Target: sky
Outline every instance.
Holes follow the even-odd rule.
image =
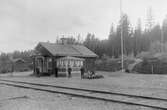
[[[88,32],[95,34],[97,38],[102,39],[106,39],[108,36],[110,28],[112,23],[116,26],[118,23],[120,16],[120,4],[119,0],[0,0],[0,52],[11,52],[17,50],[28,50],[32,49],[36,46],[38,42],[45,42],[49,41],[51,42],[55,42],[57,37],[67,36],[76,36],[80,34],[83,40]],[[149,7],[152,7],[154,19],[160,24],[167,14],[167,10],[166,3],[167,5],[167,0],[122,0],[122,6],[123,12],[128,14],[131,24],[135,26],[139,17],[142,21],[142,25],[144,26],[146,19],[146,14]]]

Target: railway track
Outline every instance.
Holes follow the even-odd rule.
[[[155,97],[142,96],[138,95],[133,95],[121,93],[110,92],[108,91],[103,91],[93,90],[81,88],[75,88],[71,87],[59,86],[54,85],[42,84],[28,82],[18,81],[6,80],[0,79],[0,84],[1,84],[9,86],[19,87],[20,88],[31,89],[35,90],[48,92],[53,93],[57,93],[62,94],[69,95],[77,97],[88,98],[98,100],[108,101],[112,102],[125,104],[132,105],[147,107],[156,109],[167,110],[167,99]]]

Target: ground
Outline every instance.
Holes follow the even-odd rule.
[[[83,79],[81,80],[79,76],[74,76],[70,79],[66,78],[43,77],[38,78],[34,77],[26,76],[32,72],[28,72],[26,73],[14,73],[12,77],[11,74],[1,75],[0,74],[0,78],[16,80],[33,82],[37,83],[52,84],[59,85],[76,87],[83,88],[95,89],[99,90],[112,91],[127,93],[134,94],[150,96],[165,98],[167,98],[167,75],[150,75],[134,74],[130,74],[118,72],[114,73],[108,72],[98,72],[98,74],[103,74],[105,78],[101,79],[94,80]],[[152,110],[148,108],[147,108],[132,106],[127,105],[101,101],[90,99],[77,98],[75,97],[65,95],[42,92],[37,91],[28,89],[23,89],[12,87],[1,85],[0,86],[0,110],[22,110],[24,107],[24,110],[79,110]]]

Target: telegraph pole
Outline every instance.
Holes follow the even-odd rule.
[[[165,52],[164,51],[163,45],[164,35],[163,30],[163,26],[162,24],[161,31],[161,53]]]
[[[120,11],[121,25],[121,62],[122,72],[125,72],[123,71],[124,67],[124,50],[123,37],[123,25],[122,27],[123,22],[122,17],[123,17],[122,6],[122,0],[120,0]]]

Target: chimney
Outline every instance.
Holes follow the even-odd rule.
[[[61,42],[63,46],[64,45],[68,44],[68,38],[61,38]]]

